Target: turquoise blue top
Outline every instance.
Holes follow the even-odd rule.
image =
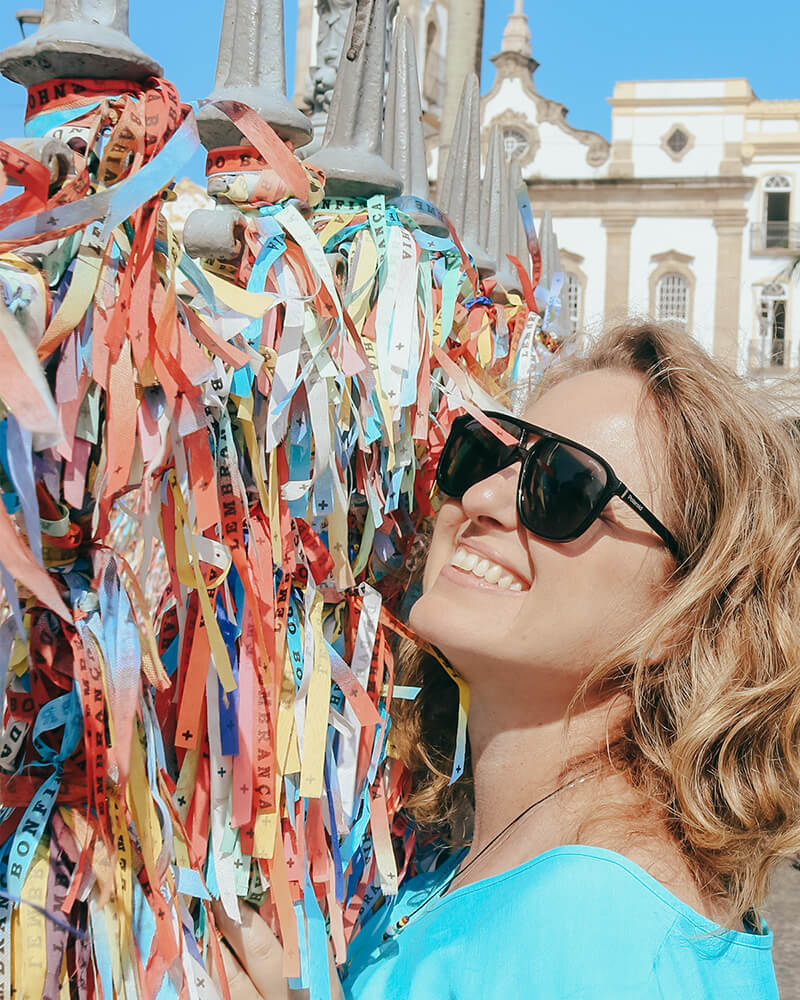
[[[436,870],[409,880],[391,907],[382,907],[351,945],[343,986],[348,1000],[483,1000],[527,998],[538,1000],[779,1000],[772,959],[773,934],[764,922],[761,933],[726,930],[693,910],[639,866],[616,852],[589,846],[561,846],[503,874],[458,888],[442,896],[462,855],[454,855]],[[403,917],[417,910],[400,931],[394,930]]]

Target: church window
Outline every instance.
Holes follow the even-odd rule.
[[[660,144],[662,149],[673,161],[680,162],[694,147],[696,139],[687,126],[678,122],[671,125],[662,136]]]
[[[660,278],[657,285],[657,305],[656,316],[658,320],[675,323],[686,326],[689,319],[689,284],[685,276],[679,273],[667,273]]]
[[[527,151],[529,146],[529,141],[523,130],[511,127],[503,129],[503,140],[505,153],[507,161],[509,161],[523,157]]]
[[[784,367],[788,362],[786,338],[787,295],[785,287],[777,283],[771,283],[762,288],[760,297],[759,316],[760,333],[765,342],[763,356],[772,367]]]
[[[684,151],[689,141],[689,137],[687,133],[680,128],[675,128],[667,139],[667,146],[677,155]]]
[[[565,296],[567,311],[567,316],[571,333],[576,334],[580,326],[582,297],[582,287],[579,278],[573,273],[567,272],[565,276]]]

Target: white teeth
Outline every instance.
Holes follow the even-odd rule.
[[[466,555],[466,551],[460,547],[456,549],[456,550],[451,559],[451,564],[458,568],[464,568],[464,560]]]
[[[506,589],[517,592],[522,591],[524,586],[502,567],[459,545],[451,558],[451,565],[484,580],[488,583],[496,586],[500,589]]]
[[[487,571],[490,567],[492,565],[488,559],[480,558],[472,569],[473,574],[479,577],[484,577]]]
[[[479,558],[477,554],[468,552],[463,558],[461,568],[467,571],[471,572],[477,564]]]

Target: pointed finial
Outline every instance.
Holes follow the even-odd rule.
[[[266,122],[272,126],[281,138],[291,141],[296,148],[311,140],[312,126],[307,117],[292,105],[286,95],[286,81],[284,55],[285,38],[283,0],[225,0],[215,85],[211,99],[235,100],[253,107]],[[204,145],[209,149],[238,145],[242,135],[228,118],[215,108],[207,106],[198,113],[198,128]]]
[[[422,122],[422,110],[416,53],[412,27],[407,16],[399,18],[395,27],[387,93],[384,126],[383,147],[387,160],[402,178],[404,194],[426,199],[430,198],[427,170],[427,160]]]
[[[560,254],[552,220],[552,215],[549,209],[543,212],[539,236],[542,265],[541,284],[549,289],[554,274],[560,270]]]
[[[80,78],[141,81],[153,75],[160,76],[164,73],[159,63],[148,56],[129,39],[129,0],[92,0],[91,4],[65,0],[45,0],[39,29],[23,41],[4,50],[0,55],[0,74],[27,87],[51,80]]]
[[[514,11],[509,17],[502,40],[501,53],[514,53],[527,58],[531,58],[531,34],[527,17],[524,12],[523,0],[515,0]]]
[[[550,210],[545,210],[542,217],[540,229],[540,246],[542,261],[542,272],[540,280],[540,287],[548,290],[552,288],[553,275],[562,271],[558,242],[553,225],[552,216]],[[570,334],[570,327],[566,284],[560,292],[561,307],[559,312],[550,322],[548,330],[554,337],[562,338]]]
[[[388,164],[382,154],[383,128],[383,103],[386,45],[387,0],[356,0],[351,15],[322,147],[311,159],[327,176],[326,193],[334,196],[365,197],[382,193],[390,197],[398,195],[402,189],[402,179]]]
[[[481,169],[479,80],[475,73],[469,73],[465,78],[444,175],[440,187],[439,200],[443,210],[453,224],[465,248],[471,254],[480,273],[484,277],[493,273],[495,267],[481,241]]]
[[[507,252],[515,255],[527,272],[530,268],[530,257],[527,240],[517,199],[517,192],[525,186],[519,160],[516,156],[509,163],[509,248]]]
[[[507,290],[520,291],[519,277],[506,256],[515,246],[510,239],[511,226],[510,211],[510,181],[500,127],[494,124],[491,131],[482,188],[481,209],[481,244],[487,249],[488,255],[495,264],[495,276],[498,284]]]

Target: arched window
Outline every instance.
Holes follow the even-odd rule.
[[[772,283],[762,287],[759,305],[759,324],[761,336],[764,340],[763,358],[773,367],[785,367],[788,361],[786,346],[786,327],[787,295],[785,286],[778,283]]]
[[[764,192],[765,248],[788,248],[789,242],[790,204],[792,183],[790,177],[780,174],[769,176],[764,183]]]
[[[566,305],[570,332],[573,334],[577,333],[581,323],[582,287],[580,280],[574,273],[565,272],[565,286],[564,301]]]
[[[661,321],[671,322],[687,326],[689,319],[689,298],[690,294],[689,283],[683,274],[672,272],[661,276],[658,281],[656,291],[656,318]]]
[[[428,23],[426,30],[425,53],[423,80],[423,97],[428,103],[436,106],[440,105],[440,79],[441,59],[439,49],[439,28],[435,19],[431,18]]]
[[[504,149],[507,161],[515,159],[521,158],[527,153],[529,146],[529,142],[528,138],[522,130],[514,127],[508,127],[503,130],[503,137]]]

